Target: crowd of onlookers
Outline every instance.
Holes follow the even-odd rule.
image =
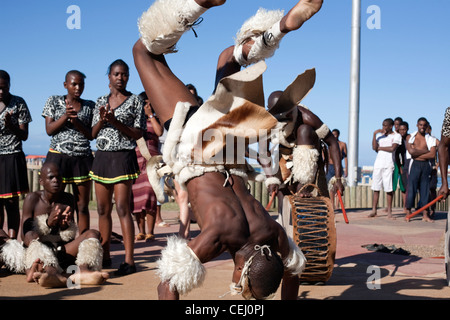
[[[373,134],[372,147],[377,154],[374,164],[372,188],[373,192],[373,204],[372,211],[369,217],[377,216],[378,201],[381,189],[385,192],[387,197],[387,218],[392,218],[392,206],[393,194],[397,187],[401,190],[404,212],[407,218],[414,209],[420,209],[436,198],[437,180],[437,153],[439,140],[431,134],[431,125],[425,117],[420,117],[417,121],[417,129],[410,133],[409,124],[400,117],[394,119],[388,118],[382,122],[382,128],[377,130]],[[423,221],[432,221],[435,211],[435,204],[423,211]],[[417,193],[419,194],[418,202],[416,201]]]

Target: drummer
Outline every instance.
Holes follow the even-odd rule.
[[[279,122],[286,124],[280,133],[278,138],[279,142],[279,170],[272,174],[268,174],[265,182],[270,194],[275,191],[279,200],[279,213],[281,209],[283,197],[298,192],[304,185],[311,184],[317,185],[320,190],[321,195],[329,197],[328,189],[324,169],[324,161],[321,155],[321,141],[325,142],[329,149],[331,158],[335,164],[336,171],[335,175],[330,181],[334,189],[338,190],[343,194],[344,188],[342,181],[342,174],[343,172],[340,159],[340,151],[338,142],[327,126],[321,121],[319,117],[312,112],[306,107],[300,104],[290,110],[285,111],[284,114],[278,114],[278,110],[284,111],[285,108],[276,103],[284,93],[281,91],[275,91],[268,97],[268,109],[272,114],[277,113],[277,118]],[[308,192],[302,192],[302,196],[309,196]]]
[[[277,117],[278,121],[285,124],[277,138],[279,144],[278,171],[270,174],[265,170],[267,177],[265,182],[270,194],[276,193],[278,200],[279,223],[284,227],[289,237],[293,238],[293,226],[287,217],[283,217],[283,201],[286,196],[300,192],[301,197],[310,197],[309,189],[301,190],[303,186],[310,184],[317,185],[322,196],[329,197],[324,168],[324,161],[321,155],[321,141],[326,142],[336,169],[336,176],[330,180],[331,186],[343,194],[344,188],[342,181],[342,171],[339,146],[337,140],[326,125],[316,115],[303,105],[297,105],[291,102],[294,107],[289,110],[289,106],[280,105],[279,101],[290,101],[285,98],[292,96],[287,92],[291,86],[285,92],[275,91],[268,98],[268,110]],[[297,280],[297,288],[299,283]]]

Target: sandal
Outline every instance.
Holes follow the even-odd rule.
[[[138,240],[142,240],[146,239],[146,235],[143,233],[139,233],[136,237],[137,242]]]
[[[145,240],[148,241],[153,241],[155,239],[155,235],[151,234],[146,234],[145,236]]]
[[[131,265],[125,262],[121,264],[120,265],[118,270],[114,272],[115,275],[122,276],[131,274],[136,272],[136,267],[135,265]]]
[[[168,227],[171,225],[167,223],[168,222],[163,221],[159,223],[158,222],[158,227]]]

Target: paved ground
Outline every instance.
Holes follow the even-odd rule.
[[[447,285],[445,279],[443,252],[443,239],[447,212],[438,212],[434,223],[423,222],[420,217],[416,217],[409,223],[404,221],[400,210],[395,211],[396,220],[389,220],[381,211],[377,218],[367,218],[368,210],[347,211],[350,224],[345,224],[342,213],[336,212],[337,246],[335,266],[332,277],[325,285],[301,285],[298,298],[303,301],[318,300],[436,300],[450,299],[450,289]],[[25,283],[25,275],[11,275],[3,267],[0,271],[0,300],[157,300],[156,288],[159,281],[155,275],[155,262],[159,256],[161,248],[165,245],[165,237],[178,231],[177,212],[166,211],[161,214],[172,226],[164,228],[160,227],[156,228],[156,240],[149,243],[142,241],[136,242],[135,253],[138,273],[122,277],[113,277],[113,272],[122,261],[124,252],[122,244],[112,245],[113,268],[106,270],[111,272],[111,277],[105,285],[86,287],[79,289],[45,289],[33,283]],[[223,295],[228,291],[233,265],[228,255],[224,255],[206,264],[207,276],[204,285],[181,298],[185,300],[213,300],[217,301],[242,300],[240,296]],[[410,250],[412,254],[408,256],[370,251],[361,246],[375,244],[393,244],[398,248]],[[367,284],[368,278],[380,274],[379,289],[369,289]],[[120,234],[120,225],[114,216],[114,231]],[[192,227],[194,237],[199,230],[195,223]],[[96,212],[91,212],[95,220]],[[371,265],[376,268],[367,270]],[[275,299],[280,299],[279,292]],[[92,222],[95,228],[96,221]]]

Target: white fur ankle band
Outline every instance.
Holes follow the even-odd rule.
[[[188,246],[186,240],[175,236],[167,238],[167,246],[162,250],[160,260],[157,261],[158,269],[157,273],[159,276],[162,282],[168,282],[171,291],[176,291],[182,295],[186,294],[192,290],[202,285],[206,274],[206,270],[203,265],[195,254]]]
[[[90,270],[97,271],[101,271],[102,267],[103,255],[103,249],[99,240],[94,238],[90,238],[84,240],[79,244],[77,258],[75,263],[79,266],[85,265],[89,267]]]
[[[195,0],[156,0],[147,11],[143,13],[138,22],[139,31],[141,35],[141,39],[143,43],[150,52],[157,55],[176,52],[175,45],[181,37],[190,27],[207,9],[197,4]]]
[[[49,266],[55,267],[60,273],[62,270],[59,265],[57,258],[52,249],[49,248],[49,247],[37,240],[33,240],[30,244],[26,250],[25,255],[24,264],[26,269],[30,269],[35,261],[38,259],[43,263],[44,267]]]
[[[284,14],[283,11],[277,10],[270,11],[260,8],[256,14],[245,22],[237,34],[235,43],[234,56],[237,62],[242,66],[246,66],[268,58],[272,56],[278,47],[281,40],[285,34],[280,29],[280,22]],[[242,53],[243,45],[250,39],[254,40],[254,43],[246,59],[244,58]]]
[[[3,262],[7,268],[11,271],[15,273],[24,273],[26,268],[24,263],[25,253],[25,249],[22,244],[18,240],[14,239],[9,239],[0,249],[0,262]]]

